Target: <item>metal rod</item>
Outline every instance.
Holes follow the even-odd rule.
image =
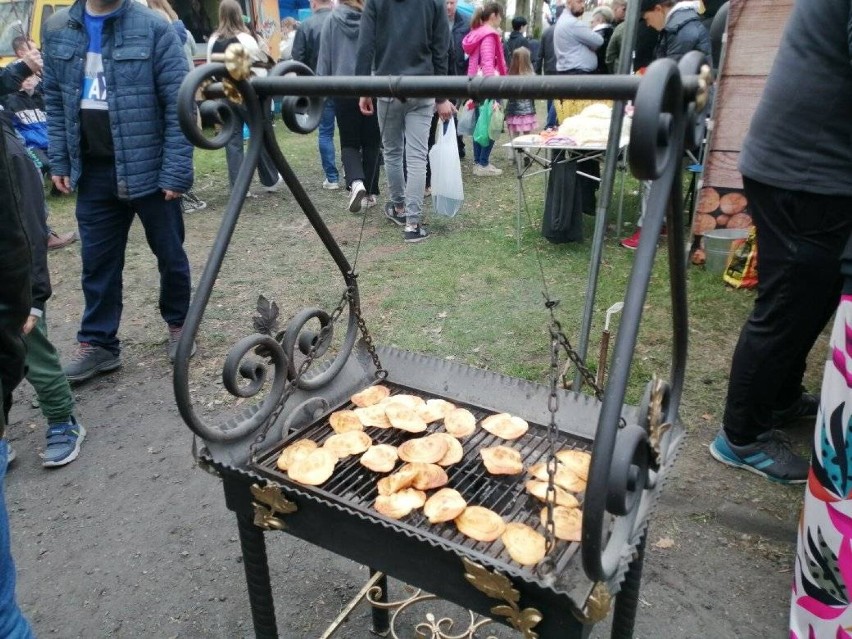
[[[252,616],[256,639],[277,639],[278,635],[268,562],[263,531],[254,525],[251,516],[245,513],[237,513],[238,529],[241,547]]]
[[[385,578],[384,574],[380,572],[374,572],[371,577],[360,590],[347,604],[333,621],[329,625],[319,639],[328,639],[336,633],[339,627],[348,617],[357,605],[364,599],[371,589],[377,585],[381,580]]]

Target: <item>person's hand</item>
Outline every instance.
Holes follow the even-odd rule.
[[[70,178],[69,176],[60,176],[52,175],[52,181],[57,190],[64,194],[68,194],[72,192]]]
[[[41,53],[37,48],[28,48],[21,58],[27,65],[33,73],[38,74],[42,73],[43,61]]]
[[[166,201],[169,201],[179,199],[182,197],[182,193],[175,191],[167,189],[163,189],[164,196]]]
[[[495,111],[499,110],[502,108],[500,103],[496,101],[493,101],[492,104],[492,112]]]
[[[436,104],[436,112],[438,116],[442,121],[446,122],[458,111],[451,101],[447,100],[443,102]]]
[[[28,335],[35,327],[40,317],[30,314],[22,328],[23,335]]]
[[[372,98],[368,97],[361,97],[359,100],[359,108],[362,114],[366,116],[370,116],[374,114],[374,109],[373,105]]]

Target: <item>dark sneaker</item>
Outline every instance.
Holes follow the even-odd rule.
[[[349,212],[356,214],[361,212],[364,199],[367,194],[364,184],[359,180],[352,183],[348,207]]]
[[[384,213],[387,218],[396,224],[400,226],[405,225],[406,221],[406,216],[404,212],[401,214],[396,212],[395,206],[393,202],[387,202],[385,206]]]
[[[770,431],[759,436],[756,442],[740,446],[730,443],[723,428],[709,447],[711,456],[718,461],[729,466],[746,470],[781,484],[800,484],[806,482],[809,470],[809,461],[793,452],[788,441],[779,431]]]
[[[425,240],[430,235],[427,229],[421,225],[417,225],[416,227],[406,227],[403,235],[405,243],[416,243]]]
[[[182,195],[181,202],[182,210],[185,214],[203,210],[207,207],[206,203],[198,198],[191,190]]]
[[[66,422],[49,424],[46,433],[46,443],[42,457],[44,467],[56,467],[65,465],[73,461],[78,457],[81,446],[86,434],[86,429],[72,417]]]
[[[169,335],[168,346],[167,346],[169,358],[172,363],[174,362],[177,352],[178,344],[182,334],[183,326],[176,327],[170,326],[168,327]],[[193,341],[190,357],[192,357],[196,352],[197,348],[197,344]]]
[[[780,427],[793,425],[797,422],[806,421],[813,423],[818,413],[820,402],[819,396],[804,391],[789,408],[772,411],[772,423],[776,426]]]
[[[120,356],[104,348],[85,342],[80,342],[68,363],[64,366],[63,371],[70,382],[82,382],[98,374],[113,371],[121,366]]]

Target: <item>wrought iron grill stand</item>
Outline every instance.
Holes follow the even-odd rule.
[[[187,76],[179,96],[179,118],[190,141],[207,149],[222,148],[243,123],[234,113],[239,103],[251,133],[248,149],[190,308],[174,365],[174,389],[181,416],[203,444],[197,454],[200,465],[222,478],[227,507],[236,513],[256,637],[278,637],[263,531],[282,530],[372,568],[373,630],[381,635],[390,632],[388,610],[380,604],[387,593],[384,573],[517,629],[525,638],[562,639],[587,637],[593,624],[607,614],[610,597],[615,599],[612,638],[631,638],[635,619],[647,524],[684,434],[677,414],[683,387],[687,345],[685,263],[679,167],[684,145],[694,139],[696,103],[706,94],[700,56],[687,55],[678,66],[666,59],[654,63],[642,79],[630,76],[567,76],[491,78],[413,77],[310,77],[309,69],[293,61],[277,65],[266,78],[249,79],[248,57],[238,47],[228,50],[225,63],[202,65]],[[629,160],[635,177],[654,180],[640,246],[635,256],[607,389],[601,398],[563,391],[441,360],[372,344],[360,310],[357,277],[277,145],[271,124],[265,119],[271,97],[282,97],[282,116],[289,129],[307,134],[317,126],[324,96],[433,97],[436,96],[611,99],[635,102]],[[436,533],[419,524],[388,520],[364,507],[372,495],[359,492],[363,477],[350,467],[318,489],[292,483],[273,465],[282,440],[328,428],[328,413],[347,404],[352,393],[374,382],[378,375],[391,387],[468,406],[480,417],[492,412],[512,412],[532,423],[524,454],[533,461],[547,458],[546,436],[560,439],[560,444],[593,451],[583,508],[582,544],[566,544],[538,570],[515,565],[496,547],[461,539],[448,525]],[[346,291],[334,312],[306,308],[290,320],[284,332],[248,335],[231,348],[223,369],[223,384],[234,395],[251,398],[261,390],[271,367],[272,377],[267,396],[238,417],[211,426],[195,414],[189,387],[190,351],[240,214],[262,147],[269,153],[291,192],[340,271]],[[669,383],[651,381],[639,409],[624,406],[630,367],[659,236],[664,223],[668,229],[668,260],[671,285],[673,352]],[[523,496],[509,483],[492,480],[464,462],[453,478],[481,500],[524,517]],[[208,140],[197,126],[195,95],[200,88],[205,97],[201,110],[215,110],[223,128]],[[312,365],[327,349],[336,319],[348,308],[346,332],[337,355],[314,371]],[[317,334],[303,329],[315,317],[323,327]],[[476,445],[465,443],[467,459]]]

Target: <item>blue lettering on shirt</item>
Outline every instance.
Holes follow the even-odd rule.
[[[106,81],[104,75],[101,46],[104,21],[113,14],[99,15],[92,15],[85,11],[84,16],[84,24],[89,37],[89,43],[87,51],[81,98],[80,109],[108,110]]]

